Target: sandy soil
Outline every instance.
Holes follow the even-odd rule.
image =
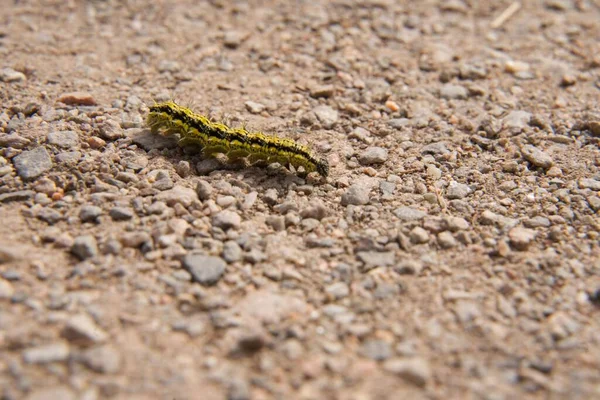
[[[600,5],[597,0],[497,1],[301,1],[297,2],[163,1],[4,1],[0,15],[0,380],[1,399],[421,399],[600,398],[600,170]],[[172,139],[152,135],[144,124],[149,104],[172,98],[210,117],[306,143],[331,163],[329,178],[303,177],[275,168],[240,168],[208,160]]]

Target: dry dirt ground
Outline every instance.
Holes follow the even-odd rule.
[[[0,16],[0,377],[1,399],[420,399],[600,398],[600,150],[600,5],[597,0],[493,1],[251,1],[3,1]],[[303,177],[275,168],[242,168],[204,159],[193,149],[178,147],[174,139],[152,135],[143,124],[150,104],[172,98],[214,118],[307,143],[330,161],[329,178]]]

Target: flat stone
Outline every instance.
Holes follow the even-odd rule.
[[[429,233],[423,228],[418,226],[414,228],[410,231],[409,237],[411,242],[415,244],[423,244],[428,242],[429,240]]]
[[[91,317],[86,314],[79,314],[71,317],[67,322],[63,331],[63,337],[72,342],[85,345],[101,343],[105,342],[108,338],[107,333],[102,328],[97,325]]]
[[[23,73],[15,70],[11,68],[4,68],[0,70],[0,81],[10,83],[26,81],[26,75]]]
[[[402,129],[402,128],[407,126],[410,124],[410,120],[407,118],[393,118],[395,119],[391,119],[387,122],[390,127],[396,129]]]
[[[71,248],[71,252],[81,260],[83,260],[94,257],[98,254],[98,248],[96,240],[93,235],[83,235],[77,237],[74,242]]]
[[[81,158],[81,152],[77,151],[71,151],[69,152],[62,152],[56,155],[56,161],[61,163],[70,164],[74,164],[78,162]]]
[[[578,181],[578,187],[581,189],[590,189],[596,191],[600,191],[600,180],[597,180],[589,178],[580,178]]]
[[[66,361],[68,359],[70,352],[69,345],[64,342],[57,342],[26,349],[23,353],[23,359],[26,363],[33,364],[41,364]]]
[[[394,209],[394,214],[401,220],[405,222],[415,221],[420,220],[424,218],[428,215],[426,212],[408,206],[398,207],[395,211]]]
[[[76,132],[72,131],[53,131],[48,134],[47,138],[48,144],[58,146],[65,149],[70,149],[78,146],[79,138]]]
[[[452,181],[449,185],[446,192],[446,197],[449,199],[461,199],[466,197],[472,193],[472,189],[468,185]]]
[[[31,199],[36,193],[32,190],[20,190],[22,191],[17,191],[0,194],[0,203],[6,203],[16,201],[25,201]]]
[[[132,208],[128,207],[113,207],[109,212],[109,214],[114,221],[124,221],[133,218],[134,214],[134,212]]]
[[[155,200],[165,202],[167,205],[172,206],[177,203],[179,203],[185,207],[189,207],[192,203],[194,201],[198,200],[198,196],[195,190],[181,186],[177,185],[170,190],[166,190],[161,192],[155,196]]]
[[[275,231],[280,232],[285,230],[285,217],[280,215],[271,215],[273,216],[268,216],[265,221],[266,225],[271,226]]]
[[[320,85],[312,88],[311,88],[310,92],[310,96],[314,98],[328,98],[333,97],[334,93],[335,93],[335,89],[334,85]]]
[[[525,250],[528,248],[532,241],[534,241],[537,234],[536,230],[525,228],[519,227],[515,227],[508,232],[508,236],[510,240],[511,246],[518,250]]]
[[[551,224],[550,220],[548,218],[541,216],[537,216],[523,221],[523,225],[527,228],[549,227]]]
[[[57,100],[58,101],[70,105],[78,105],[91,106],[96,105],[96,101],[93,96],[89,93],[80,91],[72,92],[62,94]]]
[[[82,360],[84,364],[93,371],[104,374],[113,374],[119,372],[121,365],[121,352],[113,346],[108,344],[106,345],[98,346],[85,351],[82,355]]]
[[[421,149],[421,153],[424,154],[431,154],[435,156],[436,155],[446,154],[450,152],[445,142],[435,142],[437,143],[433,143],[423,146]]]
[[[82,222],[96,222],[99,216],[102,215],[102,210],[100,207],[91,205],[85,205],[83,206],[82,206],[79,213],[79,217]]]
[[[344,282],[337,282],[335,283],[330,285],[326,288],[326,292],[336,300],[344,298],[348,296],[350,292],[349,286]]]
[[[421,271],[423,269],[423,265],[420,261],[416,260],[407,259],[402,261],[398,264],[394,266],[394,271],[402,275],[418,275]]]
[[[24,179],[32,179],[38,177],[52,168],[53,164],[50,156],[46,149],[41,146],[29,151],[25,151],[13,159],[14,165],[19,176]]]
[[[229,48],[234,49],[238,47],[248,38],[249,34],[246,32],[235,30],[229,30],[225,32],[223,40],[225,46]]]
[[[385,162],[388,158],[388,150],[384,148],[380,147],[370,147],[360,154],[359,158],[359,162],[363,165],[381,164]]]
[[[316,117],[325,129],[330,129],[334,127],[338,120],[338,112],[329,106],[325,105],[321,105],[314,108],[313,111]]]
[[[532,115],[531,113],[524,111],[516,110],[510,112],[507,116],[503,118],[503,127],[506,129],[521,130],[526,127],[529,123],[531,119]]]
[[[446,220],[448,228],[450,231],[455,232],[469,229],[470,225],[468,221],[461,217],[449,216],[444,220]]]
[[[203,285],[207,286],[216,284],[221,278],[224,273],[226,268],[226,264],[224,260],[218,257],[203,255],[205,254],[200,254],[190,253],[185,256],[182,262],[182,266],[191,274],[194,281],[201,283]]]
[[[406,381],[420,387],[425,387],[431,378],[431,373],[429,365],[426,360],[419,358],[412,358],[402,359],[396,358],[394,359],[390,359],[384,362],[383,366],[384,370],[397,375],[404,379]]]
[[[341,199],[341,203],[343,206],[352,205],[364,205],[368,204],[370,200],[369,196],[370,192],[370,188],[366,185],[360,184],[354,184],[349,187],[342,195]]]
[[[167,176],[162,178],[155,181],[152,185],[152,187],[158,190],[163,191],[171,189],[174,187],[174,183],[170,177],[171,176]]]
[[[122,234],[120,240],[123,245],[127,247],[135,248],[139,248],[141,246],[145,244],[152,244],[152,238],[148,232],[142,231],[136,231],[132,232],[126,232]]]
[[[22,149],[28,146],[31,142],[30,140],[19,135],[15,133],[0,135],[0,147],[10,147],[16,149]]]
[[[385,267],[392,266],[395,261],[395,256],[394,252],[361,251],[357,253],[357,257],[360,261],[364,263],[364,270],[370,270],[379,267]]]
[[[154,149],[171,149],[177,147],[177,139],[173,136],[164,136],[152,133],[149,129],[135,128],[125,130],[125,136],[131,138],[132,142],[136,144],[147,151]]]
[[[532,145],[524,145],[521,149],[521,153],[524,158],[535,166],[547,169],[553,166],[554,162],[552,157],[536,147]]]
[[[266,108],[267,107],[263,104],[256,102],[252,101],[249,101],[245,102],[245,104],[246,109],[251,113],[255,114],[259,114],[265,110]]]
[[[445,99],[466,99],[468,96],[468,90],[464,86],[452,84],[446,84],[442,86],[440,92],[440,96]]]
[[[320,221],[327,216],[328,212],[327,208],[320,202],[316,202],[309,206],[305,208],[300,211],[300,216],[303,218],[312,218]]]
[[[113,141],[123,137],[125,135],[121,127],[119,122],[113,119],[108,119],[99,125],[99,133],[102,138],[106,140]]]
[[[218,227],[224,230],[235,229],[239,229],[241,222],[241,217],[236,213],[232,211],[225,210],[218,213],[212,218],[212,225]]]
[[[382,361],[390,358],[393,353],[391,347],[389,343],[383,340],[379,339],[367,339],[363,344],[360,351],[361,355],[376,361]]]
[[[205,201],[210,199],[212,195],[213,191],[213,189],[211,185],[206,181],[201,179],[197,181],[196,186],[196,192],[200,200]]]
[[[52,225],[63,219],[63,215],[57,210],[47,207],[43,207],[37,214],[37,218],[51,225]]]
[[[243,251],[237,242],[231,240],[224,243],[223,246],[222,256],[225,261],[229,263],[237,262],[241,260],[243,255]]]

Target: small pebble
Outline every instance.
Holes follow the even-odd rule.
[[[213,225],[226,231],[227,230],[232,229],[236,230],[240,228],[241,222],[241,217],[236,213],[232,211],[225,210],[218,213],[212,218],[212,223]]]
[[[103,374],[114,374],[120,371],[122,361],[121,360],[121,350],[118,349],[111,345],[107,344],[91,348],[82,353],[82,359],[83,362],[87,367],[96,372]]]
[[[425,387],[431,378],[431,372],[428,364],[426,360],[419,358],[408,358],[406,359],[390,359],[384,362],[383,366],[384,370],[397,375],[404,379],[406,381],[420,387]]]
[[[314,98],[330,98],[334,96],[335,91],[335,87],[332,85],[324,85],[322,86],[317,86],[312,88],[310,92],[310,96]]]
[[[96,240],[93,236],[89,235],[83,235],[75,238],[74,242],[71,248],[71,252],[81,260],[83,260],[94,257],[98,254],[98,249]]]
[[[109,212],[109,214],[114,221],[124,221],[133,218],[134,214],[134,212],[132,208],[126,207],[113,207]]]
[[[385,102],[386,109],[387,107],[390,111],[395,112],[399,111],[400,107],[399,106],[395,101],[389,100]]]
[[[69,105],[78,105],[91,106],[96,105],[96,101],[92,95],[86,92],[68,92],[70,93],[65,93],[60,96],[56,101]]]
[[[324,105],[320,105],[313,109],[315,116],[325,129],[332,129],[338,121],[338,112],[329,106]]]
[[[449,199],[462,199],[468,196],[472,191],[468,185],[459,183],[452,181],[449,185],[447,189],[446,196]]]
[[[359,157],[359,162],[363,165],[382,164],[387,160],[388,156],[388,150],[384,148],[378,147],[368,147]]]
[[[55,362],[62,362],[68,359],[70,352],[69,345],[64,342],[57,342],[26,349],[23,353],[23,359],[26,363],[33,364],[45,364]]]
[[[246,109],[250,112],[254,114],[259,114],[263,112],[266,108],[266,106],[260,103],[255,102],[251,101],[247,101],[245,104]]]
[[[507,116],[503,118],[503,127],[506,129],[510,129],[514,130],[519,131],[526,127],[529,123],[532,117],[531,113],[524,111],[516,110],[518,111],[511,111]]]
[[[532,145],[524,145],[521,149],[521,153],[524,158],[535,166],[547,169],[553,166],[554,162],[551,156],[540,150],[536,147]]]
[[[96,136],[92,136],[87,139],[87,142],[91,149],[99,149],[105,146],[106,145],[106,141]]]
[[[46,149],[40,146],[32,150],[22,152],[21,154],[13,158],[14,165],[18,175],[24,179],[32,179],[38,177],[52,168],[53,164],[50,156]]]
[[[456,240],[450,232],[446,231],[439,233],[437,238],[438,242],[438,243],[442,248],[447,249],[455,247],[457,244]]]
[[[522,251],[527,250],[527,249],[533,241],[537,235],[536,231],[531,229],[519,227],[516,227],[511,229],[508,233],[508,238],[509,236],[511,246],[516,249]]]
[[[102,213],[102,209],[99,207],[91,205],[85,205],[80,208],[79,218],[80,218],[82,222],[96,222],[98,218]]]
[[[266,224],[271,227],[276,231],[280,232],[285,230],[285,217],[280,215],[274,215],[272,216],[268,216],[266,220]]]
[[[182,265],[192,276],[193,280],[203,285],[208,286],[216,284],[220,280],[224,273],[226,268],[226,264],[224,260],[218,257],[203,255],[205,254],[200,254],[190,253],[183,258]]]
[[[409,235],[410,241],[415,244],[423,244],[428,242],[429,240],[429,233],[424,229],[420,227],[416,227],[411,230],[411,231]]]
[[[468,90],[463,86],[452,84],[446,84],[441,88],[440,95],[443,99],[466,99],[468,96]]]
[[[67,321],[62,335],[71,342],[78,344],[87,345],[105,342],[108,338],[108,334],[99,326],[98,326],[93,319],[86,314],[76,314]]]
[[[0,81],[10,83],[26,81],[26,75],[21,72],[17,71],[11,68],[4,68],[0,70]]]
[[[368,204],[370,200],[369,196],[370,188],[365,185],[358,184],[354,184],[347,189],[343,194],[341,198],[341,203],[343,206],[352,205],[364,205]]]
[[[233,241],[228,241],[223,244],[222,258],[227,262],[231,263],[239,261],[242,259],[243,252],[241,248],[237,242]]]
[[[116,120],[112,119],[108,119],[102,123],[99,127],[99,133],[101,138],[109,141],[113,141],[121,138],[125,135],[123,130],[120,125]]]
[[[77,146],[79,141],[79,138],[76,132],[72,131],[53,131],[48,134],[47,138],[48,144],[58,146],[65,149],[69,149],[73,148]]]

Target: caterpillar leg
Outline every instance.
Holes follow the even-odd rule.
[[[204,156],[209,157],[213,157],[217,154],[227,154],[229,150],[227,146],[221,145],[212,145],[212,144],[204,147],[202,152]]]
[[[230,161],[234,162],[235,161],[248,157],[249,153],[247,150],[242,149],[239,149],[235,150],[231,150],[226,154]]]
[[[186,147],[190,146],[199,147],[204,147],[205,143],[202,141],[195,138],[183,137],[178,141],[178,145],[181,147]]]
[[[262,152],[256,152],[249,155],[248,160],[251,165],[268,163],[269,158],[269,154],[266,154]]]

